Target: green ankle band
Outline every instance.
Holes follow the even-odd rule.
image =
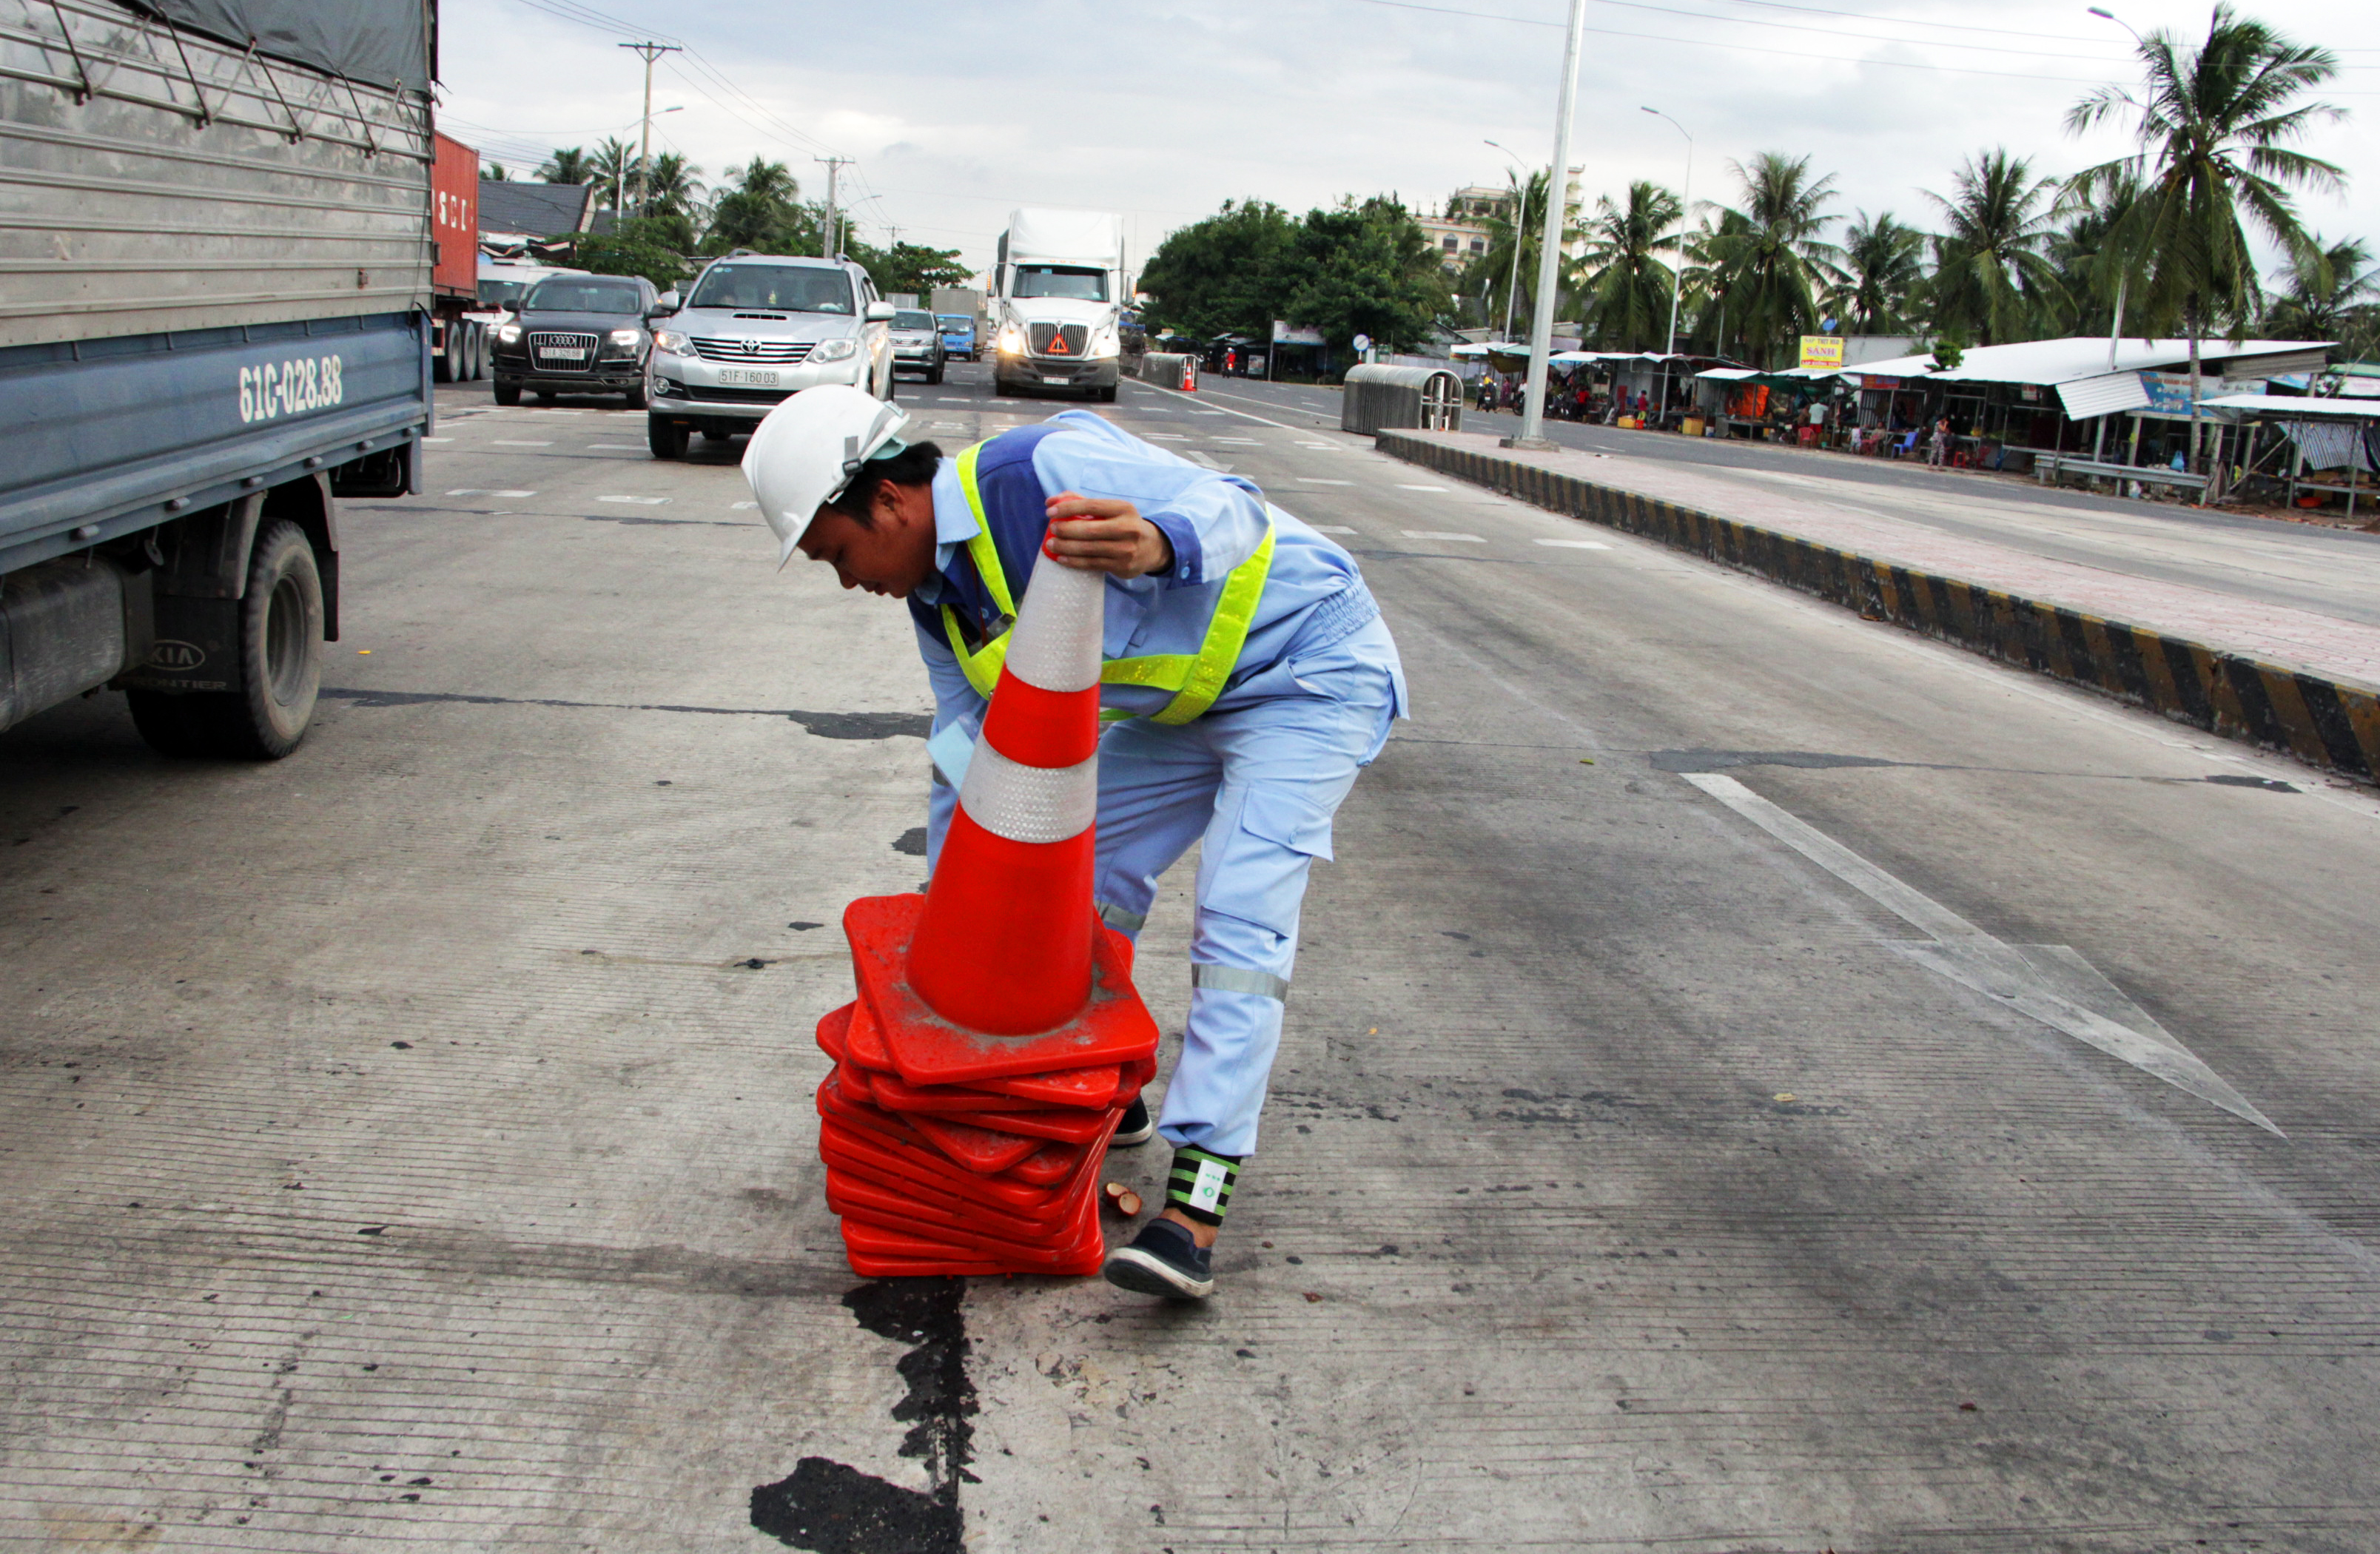
[[[1239,1159],[1182,1146],[1175,1152],[1167,1187],[1166,1204],[1202,1224],[1221,1225],[1236,1179]]]

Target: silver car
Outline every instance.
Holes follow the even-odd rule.
[[[780,401],[803,389],[822,383],[854,384],[885,399],[892,397],[894,359],[889,326],[896,310],[880,298],[866,271],[855,263],[814,258],[737,253],[711,262],[692,284],[682,305],[666,297],[655,311],[649,376],[649,442],[656,458],[682,457],[692,431],[717,442],[751,431]]]
[[[920,310],[905,309],[897,310],[891,323],[891,336],[896,370],[920,373],[928,384],[940,384],[944,381],[945,349],[941,327],[933,313]]]

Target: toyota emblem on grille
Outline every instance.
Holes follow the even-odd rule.
[[[752,340],[747,340],[741,343],[741,347],[745,355],[751,356],[759,354],[759,343]]]

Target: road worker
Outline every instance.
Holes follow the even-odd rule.
[[[1196,465],[1081,410],[1002,432],[950,458],[931,443],[908,441],[905,413],[855,388],[825,385],[793,395],[755,431],[743,467],[782,552],[833,565],[843,585],[907,601],[935,698],[928,858],[936,858],[1036,560],[1107,574],[1101,705],[1094,894],[1103,921],[1136,939],[1163,872],[1201,843],[1191,948],[1191,1006],[1181,1051],[1155,1128],[1175,1150],[1162,1211],[1106,1261],[1107,1279],[1129,1291],[1198,1298],[1212,1291],[1211,1254],[1243,1162],[1252,1154],[1295,960],[1300,909],[1312,860],[1330,857],[1332,816],[1406,707],[1397,649],[1353,556],[1311,527],[1269,504],[1251,481]],[[1153,1131],[1146,1103],[1135,1101],[1118,1127],[1116,1144],[1145,1143]]]

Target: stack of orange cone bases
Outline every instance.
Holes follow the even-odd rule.
[[[1154,1074],[1157,1029],[1130,979],[1131,944],[1096,921],[1091,897],[1102,575],[1038,565],[1011,636],[1011,646],[927,893],[858,899],[844,913],[859,997],[820,1021],[817,1039],[836,1065],[817,1092],[828,1208],[840,1217],[850,1266],[862,1276],[1096,1272],[1105,1257],[1099,1215],[1100,1161],[1122,1112]]]

